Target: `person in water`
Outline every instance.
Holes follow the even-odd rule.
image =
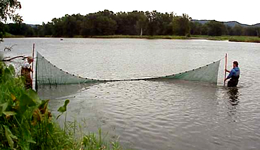
[[[240,70],[238,66],[238,62],[236,61],[234,61],[233,64],[233,69],[230,71],[226,69],[225,70],[225,71],[230,73],[229,74],[225,79],[224,82],[229,79],[231,79],[228,81],[228,85],[226,86],[231,87],[236,87],[238,83],[240,74]]]
[[[24,77],[25,81],[25,85],[26,89],[32,88],[32,83],[31,72],[33,72],[31,65],[32,61],[33,63],[33,59],[30,55],[28,58],[27,56],[27,61],[25,61],[25,62],[22,66],[21,72],[21,76]]]

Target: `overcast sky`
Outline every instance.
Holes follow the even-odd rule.
[[[107,9],[114,12],[114,13],[122,11],[129,12],[134,10],[143,11],[151,11],[155,10],[162,13],[169,12],[173,12],[178,15],[185,13],[194,19],[202,19],[222,21],[237,21],[241,23],[253,25],[252,24],[260,23],[260,18],[259,14],[260,6],[260,0],[249,0],[245,1],[237,0],[194,0],[137,0],[19,0],[22,5],[22,9],[16,12],[23,16],[24,23],[33,24],[42,24],[42,21],[46,23],[50,21],[54,18],[59,18],[67,14],[75,14],[79,13],[83,15],[100,11]]]

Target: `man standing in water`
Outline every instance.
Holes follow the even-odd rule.
[[[31,72],[33,72],[32,68],[30,64],[33,62],[33,59],[30,55],[28,58],[27,56],[27,61],[25,61],[25,62],[22,66],[21,72],[21,76],[24,77],[25,81],[25,85],[26,89],[32,88],[32,83]]]
[[[230,71],[226,69],[225,70],[226,72],[230,72],[229,73],[228,77],[225,78],[224,83],[227,79],[231,79],[228,81],[228,85],[226,86],[231,87],[236,87],[238,83],[239,79],[238,81],[240,74],[240,70],[238,66],[238,62],[236,61],[234,61],[233,64],[233,69]]]

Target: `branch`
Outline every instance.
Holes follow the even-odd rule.
[[[25,56],[15,56],[17,57],[13,57],[9,59],[4,59],[1,61],[10,61],[14,59],[22,57],[23,58],[25,58]]]
[[[9,47],[5,47],[4,50],[5,51],[6,50],[11,51],[13,47],[14,46],[18,44],[15,44]]]

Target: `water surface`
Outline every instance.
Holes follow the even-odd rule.
[[[153,40],[131,39],[65,39],[61,41],[55,38],[45,39],[34,38],[32,39],[5,39],[5,42],[0,44],[0,50],[13,44],[17,44],[10,53],[6,51],[6,55],[31,54],[32,43],[36,43],[36,49],[55,65],[69,72],[90,78],[99,79],[125,79],[162,76],[193,69],[223,58],[227,52],[229,59],[228,66],[231,70],[232,60],[237,60],[241,69],[241,76],[238,88],[234,89],[223,87],[223,63],[220,64],[219,79],[217,85],[193,82],[173,80],[161,81],[131,81],[113,82],[94,84],[41,87],[38,92],[42,98],[51,99],[50,108],[56,113],[57,108],[62,105],[65,99],[70,99],[68,111],[68,119],[72,121],[76,119],[80,122],[84,121],[87,126],[86,131],[96,132],[101,127],[104,133],[108,132],[110,138],[119,140],[123,147],[135,149],[164,150],[172,149],[185,150],[201,150],[205,149],[226,150],[234,149],[239,150],[260,149],[260,133],[259,126],[260,122],[259,79],[260,68],[258,64],[260,53],[260,44],[254,43],[235,43],[224,41],[186,40]]]

